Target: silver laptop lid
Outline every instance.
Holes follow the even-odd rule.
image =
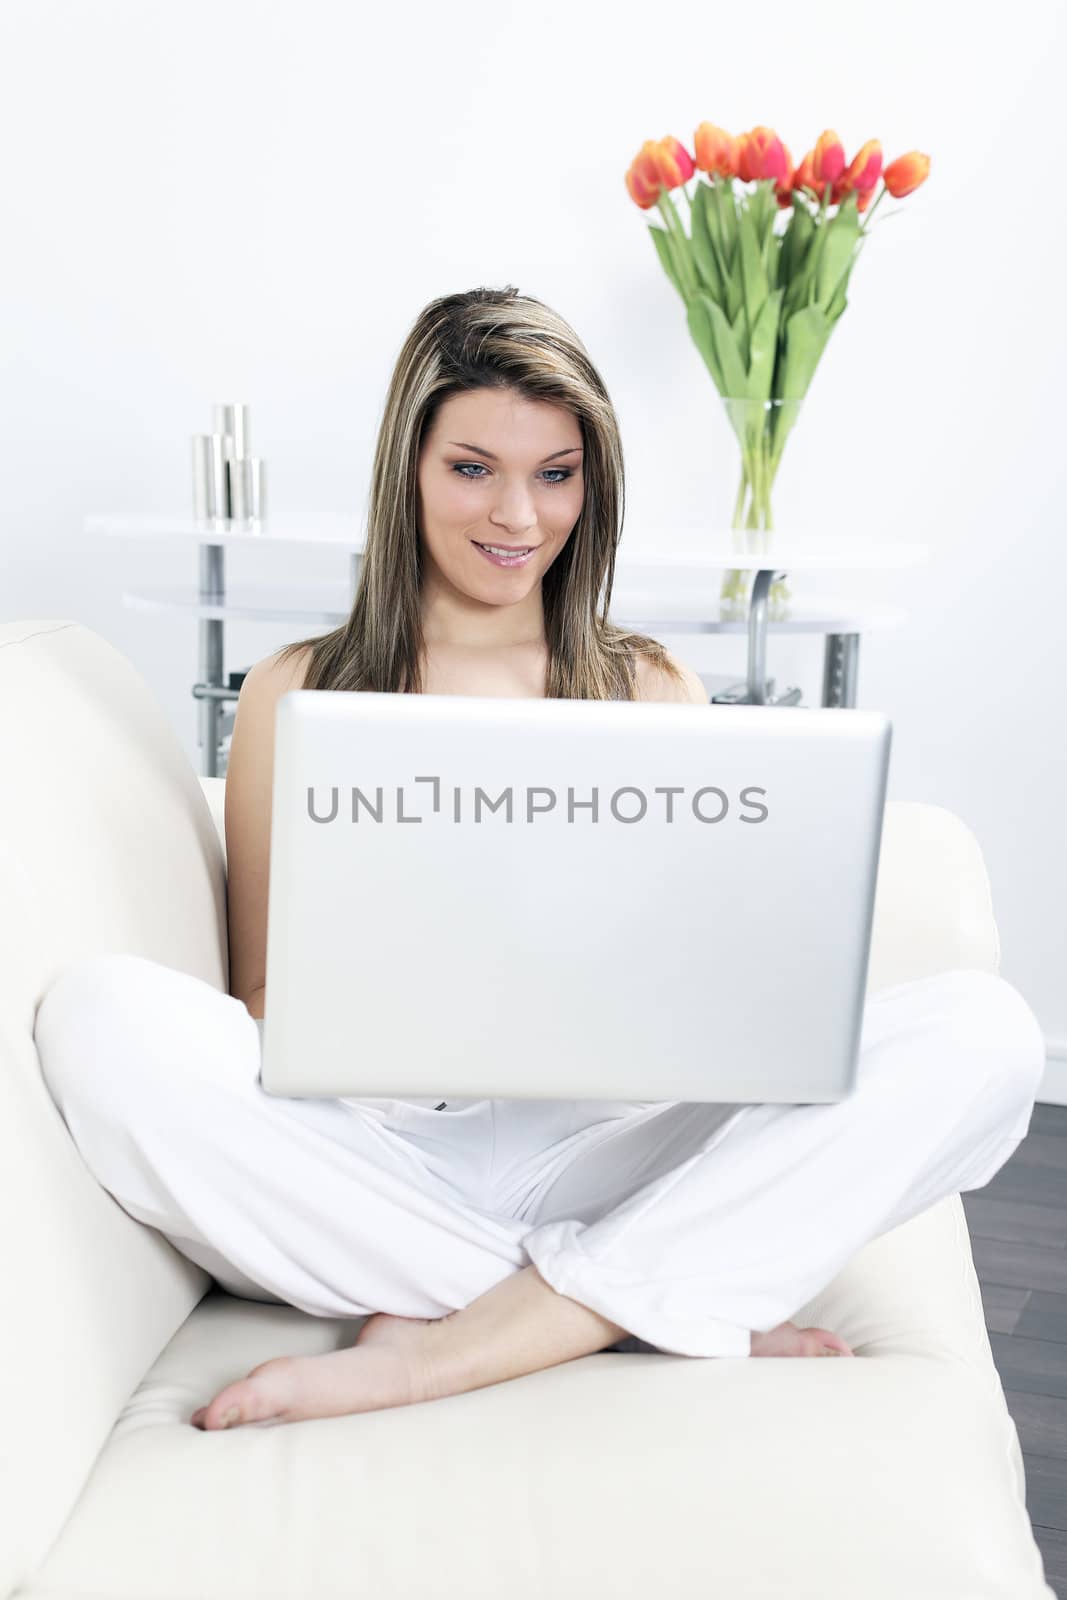
[[[871,711],[296,690],[277,705],[262,1082],[274,1094],[356,1097],[464,1096],[747,1101],[827,1101],[851,1087],[860,1035],[891,738],[889,718]]]

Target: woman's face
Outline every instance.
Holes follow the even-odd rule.
[[[582,437],[578,420],[566,407],[527,398],[512,390],[481,389],[452,395],[440,404],[432,427],[422,441],[418,470],[419,529],[424,573],[436,571],[450,585],[472,598],[490,604],[514,604],[532,592],[563,548],[579,516],[584,495]],[[529,554],[493,555],[486,546]]]

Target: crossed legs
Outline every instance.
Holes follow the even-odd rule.
[[[196,1425],[288,1420],[409,1403],[497,1382],[599,1350],[631,1331],[663,1350],[700,1355],[815,1354],[825,1344],[848,1355],[846,1342],[826,1330],[796,1330],[788,1320],[865,1242],[950,1193],[986,1183],[1024,1135],[1044,1057],[1039,1028],[1017,991],[992,974],[960,971],[883,992],[867,1005],[858,1087],[848,1100],[830,1106],[749,1106],[725,1126],[699,1105],[669,1105],[620,1126],[555,1177],[519,1216],[495,1215],[423,1173],[413,1152],[371,1116],[331,1102],[279,1100],[258,1088],[258,1031],[242,1004],[170,969],[132,957],[107,957],[67,970],[41,1001],[35,1035],[52,1095],[92,1171],[130,1214],[166,1232],[183,1252],[207,1265],[222,1255],[239,1278],[316,1315],[369,1316],[354,1346],[322,1356],[276,1358],[226,1386],[192,1417]],[[625,1174],[618,1203],[605,1207],[604,1198]]]

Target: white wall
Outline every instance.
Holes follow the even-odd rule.
[[[624,424],[630,532],[727,520],[737,480],[734,442],[622,177],[641,141],[711,120],[735,131],[772,122],[798,159],[825,125],[836,128],[851,154],[866,137],[881,137],[888,158],[917,146],[934,158],[930,182],[908,201],[884,201],[779,478],[778,514],[849,536],[929,541],[935,559],[926,575],[820,581],[819,589],[906,603],[906,628],[864,640],[858,704],[887,710],[895,722],[890,796],[945,804],[976,830],[988,860],[1003,943],[1002,969],[1034,1005],[1053,1047],[1067,1053],[1064,620],[1067,601],[1060,437],[1065,366],[1059,124],[1052,115],[1063,73],[1064,11],[1050,0],[1023,0],[1005,17],[911,3],[873,10],[828,1],[756,7],[469,3],[366,7],[315,0],[8,1],[0,11],[0,149],[2,153],[0,609],[5,617],[78,618],[133,657],[168,711],[195,764],[195,622],[144,617],[121,606],[120,589],[140,581],[193,580],[196,556],[179,548],[136,549],[84,537],[84,515],[188,506],[190,433],[207,430],[212,400],[248,401],[255,447],[267,457],[272,508],[364,510],[370,457],[390,366],[417,310],[439,293],[510,281],[556,306],[576,327],[604,374]],[[771,653],[770,670],[818,703],[820,645],[802,640]],[[233,626],[226,667],[246,666],[300,631],[286,625]],[[344,576],[343,557],[253,566],[229,558],[229,575]],[[711,670],[743,669],[740,640],[677,652]]]

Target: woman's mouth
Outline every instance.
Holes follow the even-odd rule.
[[[506,547],[482,544],[477,541],[472,541],[479,550],[495,565],[505,567],[519,567],[526,564],[536,547],[518,547],[510,550]]]

